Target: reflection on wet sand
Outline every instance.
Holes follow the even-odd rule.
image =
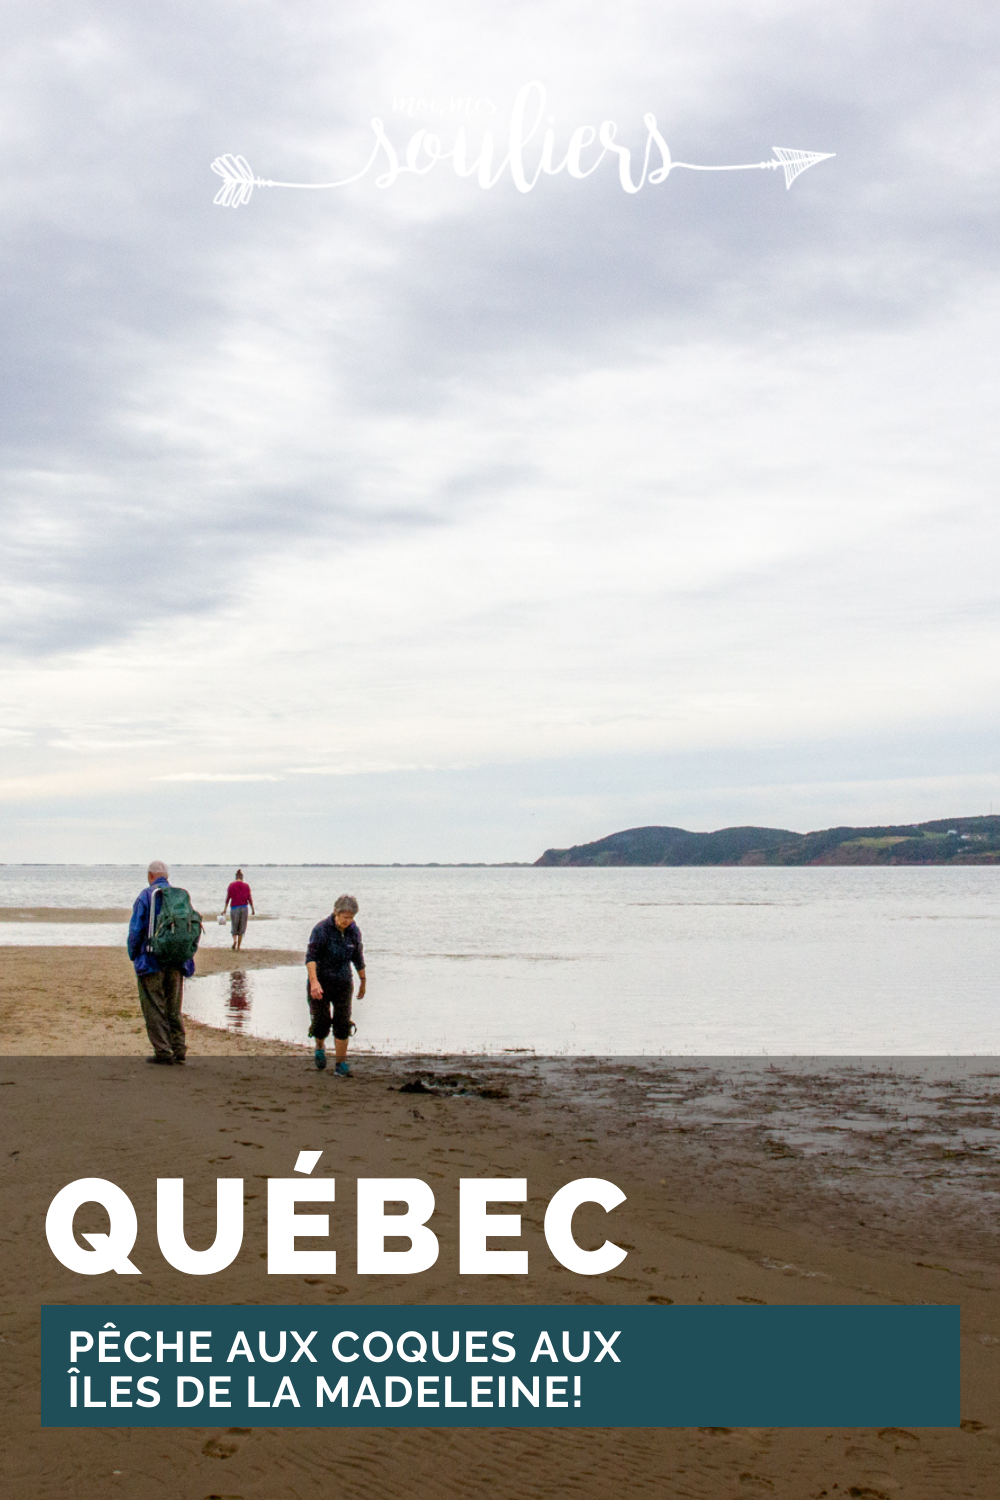
[[[251,1010],[252,1000],[252,991],[247,973],[242,970],[233,970],[229,976],[229,991],[226,1002],[226,1019],[228,1027],[235,1031],[243,1031]]]

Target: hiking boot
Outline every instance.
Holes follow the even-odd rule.
[[[146,1058],[147,1063],[158,1065],[173,1065],[174,1059],[172,1055],[168,1054],[153,1054]]]
[[[341,1061],[336,1064],[334,1072],[338,1075],[342,1077],[348,1077],[352,1076],[352,1071],[349,1064],[345,1061]]]
[[[314,1053],[315,1065],[318,1070],[325,1070],[327,1065],[325,1049],[321,1048],[316,1048]]]

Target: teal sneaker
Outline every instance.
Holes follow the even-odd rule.
[[[316,1048],[314,1053],[315,1065],[318,1070],[324,1070],[327,1065],[325,1049],[321,1048]]]
[[[352,1077],[350,1065],[345,1061],[341,1061],[336,1064],[335,1069],[336,1074],[343,1077]]]

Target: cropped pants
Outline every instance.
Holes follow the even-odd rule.
[[[326,1040],[332,1028],[335,1039],[346,1040],[352,1035],[352,1021],[353,979],[349,977],[344,980],[326,980],[321,977],[320,982],[324,992],[323,999],[318,1001],[312,998],[307,989],[311,1019],[309,1035],[319,1041]]]

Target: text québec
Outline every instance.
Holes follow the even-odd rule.
[[[142,1275],[131,1256],[138,1234],[138,1218],[132,1201],[118,1185],[104,1178],[84,1177],[67,1184],[51,1199],[46,1218],[46,1237],[53,1254],[68,1269],[80,1275]],[[420,1178],[361,1178],[357,1180],[357,1272],[362,1275],[415,1275],[430,1269],[439,1258],[439,1239],[429,1223],[437,1206],[432,1188]],[[336,1274],[337,1249],[298,1249],[298,1238],[330,1238],[329,1213],[299,1212],[301,1204],[329,1204],[335,1202],[335,1179],[310,1177],[323,1152],[301,1151],[294,1170],[299,1176],[267,1179],[267,1271],[268,1275]],[[459,1186],[459,1270],[462,1275],[527,1275],[529,1267],[527,1250],[488,1248],[487,1240],[520,1238],[521,1215],[491,1212],[491,1205],[527,1201],[526,1178],[460,1179]],[[207,1249],[192,1249],[184,1233],[184,1178],[157,1179],[157,1241],[165,1261],[186,1275],[216,1275],[234,1262],[242,1249],[244,1236],[244,1179],[217,1178],[215,1239]],[[544,1218],[544,1234],[549,1250],[564,1268],[581,1276],[605,1275],[625,1259],[628,1251],[608,1240],[592,1251],[581,1246],[573,1236],[573,1215],[582,1204],[592,1203],[609,1212],[625,1201],[625,1194],[614,1184],[602,1178],[580,1178],[567,1183],[550,1198]],[[88,1202],[102,1205],[110,1218],[109,1232],[80,1232],[89,1247],[82,1246],[73,1230],[77,1211]],[[408,1249],[388,1249],[386,1240],[408,1239]],[[386,1212],[390,1204],[404,1212]]]

